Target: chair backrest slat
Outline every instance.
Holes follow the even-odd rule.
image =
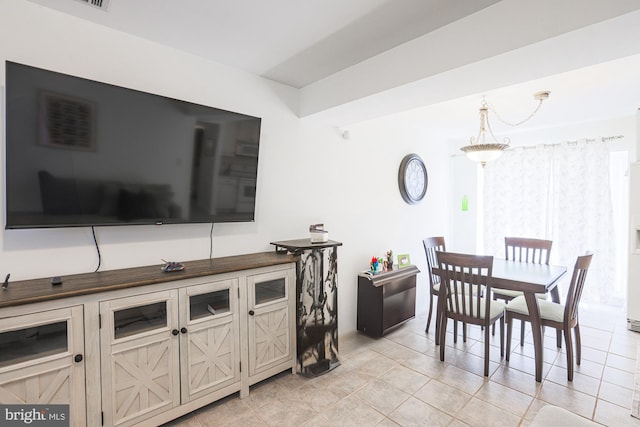
[[[455,313],[462,318],[480,319],[483,312],[489,313],[490,309],[491,298],[477,298],[482,295],[490,295],[490,279],[492,275],[493,256],[480,256],[437,251],[438,268],[441,272],[441,284],[439,298],[445,298],[447,311]],[[485,308],[481,307],[484,300]]]
[[[528,238],[518,237],[505,237],[505,258],[508,260],[516,260],[522,262],[526,262],[549,265],[552,241],[548,240]]]
[[[436,255],[436,251],[446,251],[445,242],[444,237],[431,237],[423,239],[423,244],[427,261],[429,283],[432,289],[435,284],[440,283],[440,277],[432,273],[432,269],[438,264]]]
[[[586,254],[577,258],[572,277],[565,305],[564,321],[569,324],[573,324],[577,321],[578,315],[578,308],[579,304],[586,280],[587,274],[593,255],[589,252]]]

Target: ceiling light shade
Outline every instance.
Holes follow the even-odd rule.
[[[469,159],[475,162],[481,163],[484,168],[487,162],[493,161],[499,158],[504,150],[510,146],[507,144],[492,143],[488,144],[472,144],[461,148]]]
[[[484,167],[486,163],[498,159],[509,146],[510,142],[510,138],[504,137],[503,142],[499,142],[493,133],[489,120],[489,104],[483,99],[479,110],[480,120],[480,126],[477,137],[471,137],[470,144],[461,148],[461,149],[471,161],[480,163]],[[542,91],[534,94],[534,99],[539,101],[537,106],[533,112],[525,119],[517,123],[510,123],[501,119],[493,107],[491,109],[499,120],[504,123],[511,126],[517,126],[531,119],[537,112],[543,101],[549,97],[550,91]],[[490,137],[487,141],[487,132]]]
[[[502,153],[509,145],[509,139],[506,137],[503,143],[499,142],[493,133],[489,123],[488,114],[488,106],[484,98],[479,109],[480,119],[480,126],[477,137],[472,137],[469,145],[460,148],[470,160],[480,163],[484,167],[487,162],[495,160],[500,157]],[[487,130],[491,138],[487,142]]]

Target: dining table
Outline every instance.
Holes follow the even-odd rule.
[[[559,293],[557,287],[558,282],[567,273],[567,268],[563,266],[531,263],[513,260],[507,260],[493,257],[492,276],[488,281],[492,288],[499,288],[523,292],[531,320],[533,341],[535,357],[535,378],[537,382],[541,382],[543,366],[543,333],[538,304],[537,294],[549,293],[553,302],[559,303]],[[433,267],[433,274],[439,274],[439,268]],[[442,312],[439,306],[438,312]],[[562,339],[559,335],[558,340]]]

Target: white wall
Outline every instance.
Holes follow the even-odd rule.
[[[355,314],[345,320],[342,309],[345,304],[356,304],[356,275],[366,269],[372,256],[383,256],[389,248],[396,254],[409,254],[412,262],[423,272],[427,270],[422,241],[425,237],[440,235],[448,236],[449,219],[449,172],[448,151],[443,139],[429,133],[429,123],[417,124],[403,115],[398,115],[349,127],[349,139],[325,137],[318,135],[307,135],[310,141],[317,140],[310,147],[309,155],[317,155],[326,162],[326,167],[319,170],[316,178],[317,220],[324,223],[332,238],[344,242],[344,247],[339,249],[340,293],[340,322],[355,327]],[[424,160],[428,173],[428,191],[422,202],[415,205],[408,205],[403,201],[398,188],[398,170],[403,157],[410,153],[416,153]],[[417,311],[428,309],[427,277],[422,272],[418,277]],[[313,163],[310,157],[309,164],[311,171]]]
[[[478,186],[479,166],[470,161],[463,155],[454,154],[451,158],[452,169],[451,174],[452,189],[451,206],[452,211],[450,224],[451,226],[451,238],[447,244],[447,249],[464,253],[477,253],[476,240],[478,229],[477,219],[481,201],[478,192]],[[463,210],[463,198],[466,197],[467,205],[467,211]]]
[[[0,2],[0,58],[206,105],[262,117],[262,129],[255,223],[216,224],[213,233],[213,257],[273,250],[270,241],[307,237],[310,223],[324,222],[331,238],[345,243],[339,250],[339,334],[355,330],[356,276],[367,264],[372,255],[383,255],[387,249],[409,254],[423,272],[426,268],[420,239],[429,235],[448,235],[448,151],[442,139],[427,133],[427,127],[414,127],[398,117],[360,124],[351,128],[351,138],[345,141],[334,128],[298,118],[292,111],[297,110],[298,91],[270,81],[80,20],[25,1]],[[45,230],[3,230],[0,234],[0,276],[10,272],[12,280],[90,272],[96,268],[98,260],[89,227]],[[187,225],[101,227],[96,230],[102,256],[102,270],[159,264],[161,258],[182,261],[206,258],[209,254],[209,224]],[[406,205],[398,194],[397,173],[402,156],[415,151],[425,160],[429,171],[429,190],[425,201],[415,206]],[[419,298],[422,305],[427,298],[425,275],[419,275]],[[0,82],[4,82],[4,67],[0,67]],[[4,196],[2,220],[4,225]]]
[[[630,156],[630,161],[639,161],[638,157],[640,152],[640,106],[636,111],[635,115],[636,119],[636,141],[633,152]]]

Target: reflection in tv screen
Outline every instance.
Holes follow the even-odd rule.
[[[7,228],[23,228],[215,222],[246,222],[255,220],[255,203],[261,120],[255,117],[94,81],[7,61],[6,66],[6,188]]]

